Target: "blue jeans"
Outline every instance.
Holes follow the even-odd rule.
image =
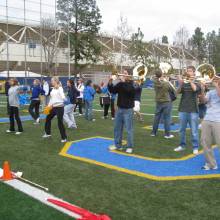
[[[114,135],[115,146],[119,149],[122,145],[122,140],[123,130],[124,126],[127,132],[127,147],[129,148],[133,148],[133,110],[132,108],[127,109],[119,108],[118,109],[115,116]]]
[[[93,105],[93,101],[91,100],[92,101],[85,100],[85,119],[91,121],[93,118],[92,111]]]
[[[185,147],[186,145],[186,132],[187,124],[189,123],[191,130],[191,141],[194,149],[198,149],[199,147],[199,133],[198,131],[199,117],[198,113],[191,113],[183,112],[179,112],[180,128],[180,146]]]
[[[170,135],[170,126],[171,116],[172,104],[171,102],[159,103],[157,101],[156,106],[156,108],[155,113],[153,127],[152,134],[154,134],[156,135],[160,121],[160,120],[163,115],[163,119],[165,131],[165,135]]]

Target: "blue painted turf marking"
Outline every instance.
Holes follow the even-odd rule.
[[[190,179],[203,178],[220,177],[220,170],[206,171],[200,169],[204,164],[204,158],[203,154],[187,159],[183,160],[169,161],[170,160],[162,161],[158,161],[145,158],[138,158],[131,155],[118,154],[114,152],[110,152],[108,149],[109,146],[113,144],[113,140],[103,138],[99,137],[76,141],[68,145],[60,154],[74,159],[78,159],[83,161],[88,162],[107,167],[113,169],[123,169],[129,171],[126,173],[132,172],[135,176],[135,172],[146,177],[155,177],[151,179],[165,180]],[[216,148],[214,151],[217,158],[220,157],[219,151]]]
[[[29,115],[25,116],[20,116],[22,122],[23,121],[28,121],[35,120]],[[0,123],[9,123],[9,118],[0,118]],[[46,115],[42,114],[40,115],[40,119],[45,119],[46,117]]]

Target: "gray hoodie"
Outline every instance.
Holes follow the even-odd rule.
[[[9,106],[19,107],[19,99],[18,94],[19,90],[19,86],[14,86],[10,87],[10,88],[8,92]]]

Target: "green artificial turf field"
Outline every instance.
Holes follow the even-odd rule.
[[[24,177],[43,185],[49,188],[51,193],[67,201],[85,208],[97,213],[105,213],[112,217],[113,220],[130,220],[165,219],[204,220],[202,219],[216,220],[220,218],[220,212],[219,208],[220,198],[220,179],[178,181],[158,182],[108,169],[98,166],[66,158],[58,155],[63,146],[60,142],[60,136],[56,125],[57,123],[55,118],[52,128],[52,139],[43,140],[41,137],[44,132],[44,122],[39,125],[34,125],[31,121],[23,123],[25,131],[21,136],[16,136],[12,134],[6,134],[4,130],[8,129],[8,124],[0,124],[0,164],[5,160],[10,160],[12,169],[24,172]],[[43,219],[47,220],[58,219],[69,219],[69,218],[45,206],[0,183],[0,220],[6,220],[23,219],[34,220]],[[185,151],[178,154],[172,150],[178,145],[178,134],[175,132],[175,138],[171,140],[165,140],[161,131],[157,138],[150,137],[150,130],[143,129],[144,126],[152,124],[153,116],[144,116],[144,123],[135,122],[135,146],[134,153],[145,156],[160,158],[178,158],[190,154],[192,150],[190,147]],[[67,130],[69,140],[71,141],[94,136],[113,137],[113,123],[110,119],[106,120],[101,119],[102,112],[94,112],[96,122],[86,122],[83,117],[77,117],[76,119],[78,126],[78,130]],[[154,109],[154,94],[152,90],[144,90],[142,100],[142,112],[147,113],[153,113]],[[0,107],[0,117],[6,117],[6,107]],[[174,105],[173,115],[177,115],[178,99]],[[98,98],[96,98],[95,109],[100,109],[98,102]],[[0,100],[6,100],[2,96]]]

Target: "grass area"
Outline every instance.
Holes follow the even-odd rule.
[[[219,179],[158,182],[122,173],[97,166],[66,158],[58,155],[63,146],[60,142],[60,137],[55,120],[53,121],[52,132],[53,138],[44,140],[41,137],[44,132],[44,125],[42,122],[40,126],[35,126],[30,122],[25,122],[24,125],[25,132],[20,136],[15,136],[11,134],[5,134],[5,130],[8,129],[8,124],[0,124],[0,164],[5,160],[10,160],[13,170],[23,171],[26,178],[48,187],[53,194],[75,204],[97,213],[106,213],[111,216],[113,220],[122,220],[171,219],[216,220],[220,218],[219,202],[220,192],[220,184]],[[145,121],[143,124],[135,122],[135,146],[134,153],[146,156],[160,158],[175,158],[184,156],[190,153],[192,149],[190,147],[184,152],[177,154],[172,149],[178,145],[178,136],[171,140],[165,140],[161,131],[157,138],[150,137],[150,130],[143,129],[144,126],[152,124],[153,116],[144,116]],[[1,184],[0,187],[0,204],[8,203],[8,207],[0,210],[0,216],[6,216],[10,213],[15,217],[19,209],[19,213],[17,217],[11,219],[25,219],[36,220],[45,215],[44,219],[68,219],[64,216],[58,215],[54,218],[52,210],[26,197],[22,201],[23,205],[19,203],[21,194],[14,191]],[[113,137],[113,122],[110,120],[101,120],[101,112],[95,112],[96,122],[87,122],[81,117],[76,118],[78,126],[77,130],[68,130],[68,139],[72,141],[97,135],[107,137]],[[154,96],[153,91],[145,90],[143,96],[143,101],[142,112],[147,113],[153,113],[154,107]],[[5,109],[1,107],[0,112],[1,117],[5,115]],[[33,211],[26,211],[29,207],[33,207]],[[177,108],[178,101],[176,101],[173,108]],[[3,220],[8,220],[8,218],[0,218]],[[177,115],[176,110],[173,115]],[[98,105],[98,98],[96,102]],[[3,200],[7,197],[6,201]]]

